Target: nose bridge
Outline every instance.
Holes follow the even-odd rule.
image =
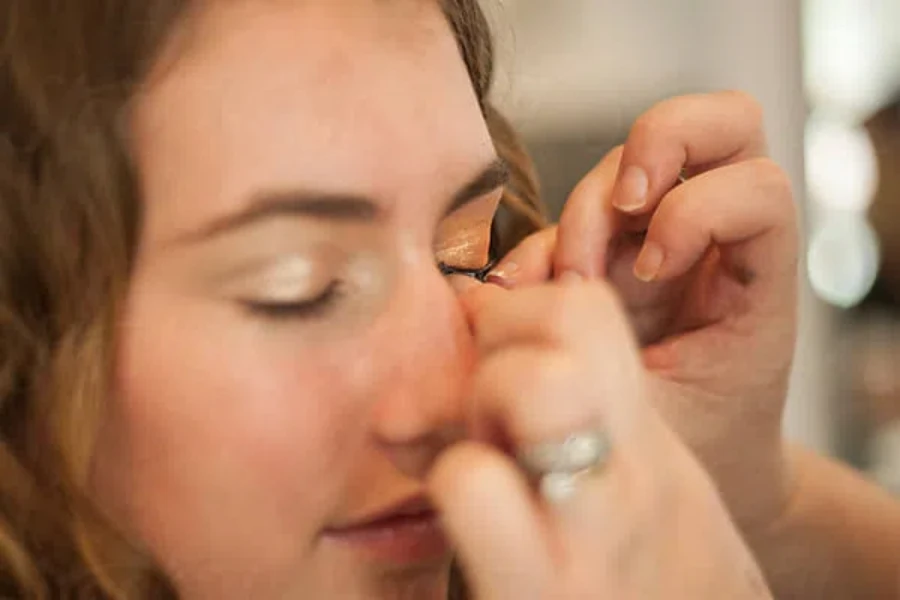
[[[474,350],[463,315],[455,294],[437,271],[417,280],[411,278],[402,285],[397,300],[386,319],[382,336],[383,354],[377,358],[384,366],[382,384],[375,407],[375,428],[380,440],[390,445],[401,445],[447,435],[461,426],[463,413],[462,398],[474,358]]]

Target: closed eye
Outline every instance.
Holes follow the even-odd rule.
[[[243,306],[255,316],[275,320],[298,319],[308,319],[322,316],[326,313],[340,300],[342,293],[342,286],[340,280],[334,280],[315,298],[293,301],[280,301],[250,300],[242,302]]]

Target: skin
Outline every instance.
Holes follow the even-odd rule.
[[[844,466],[783,441],[780,426],[796,333],[797,223],[788,177],[767,157],[761,109],[752,98],[737,92],[674,97],[653,107],[637,121],[624,145],[609,153],[572,193],[558,225],[528,238],[499,264],[491,279],[512,290],[542,284],[567,271],[614,287],[620,307],[640,341],[640,355],[648,399],[703,465],[760,565],[775,597],[800,600],[828,597],[894,597],[900,587],[900,503]],[[582,320],[609,318],[609,307],[583,308]],[[673,188],[683,167],[691,180]],[[645,172],[646,180],[632,176],[634,166]]]
[[[558,226],[539,233],[524,242],[499,264],[492,280],[514,290],[537,285],[568,273],[595,283],[604,282],[615,290],[621,306],[611,311],[601,304],[580,316],[585,322],[623,312],[637,337],[645,397],[705,468],[741,533],[753,543],[769,575],[775,557],[757,541],[789,512],[798,485],[793,463],[781,435],[781,423],[796,335],[797,223],[790,184],[784,172],[767,157],[761,108],[743,93],[725,92],[676,98],[659,103],[636,121],[624,145],[613,150],[579,183],[568,200]],[[789,584],[782,576],[772,580],[777,598]],[[685,170],[689,181],[678,185],[678,174]],[[824,569],[823,564],[808,564],[807,570]],[[611,398],[628,398],[617,392]]]
[[[505,291],[489,285],[466,293],[464,300],[481,356],[472,392],[474,420],[500,431],[515,449],[537,443],[564,440],[568,433],[600,429],[609,436],[613,452],[601,468],[578,476],[574,496],[562,502],[547,502],[535,494],[518,465],[492,442],[490,434],[454,445],[441,456],[430,477],[430,485],[459,548],[462,564],[467,568],[477,599],[605,598],[731,598],[742,600],[770,598],[763,576],[737,532],[709,476],[652,407],[634,336],[613,289],[605,283],[584,281],[570,274],[556,283]],[[599,310],[603,319],[583,318]]]
[[[96,496],[112,517],[154,555],[186,598],[443,598],[450,556],[400,568],[362,557],[323,534],[425,491],[439,507],[480,598],[573,597],[766,597],[765,586],[724,505],[739,519],[779,512],[786,496],[781,447],[772,427],[780,413],[782,353],[768,353],[789,320],[727,320],[727,315],[780,315],[792,300],[771,301],[789,279],[791,260],[772,278],[765,267],[786,255],[754,241],[792,228],[782,180],[763,169],[727,169],[729,163],[758,156],[756,125],[724,98],[668,106],[669,114],[731,113],[729,136],[713,120],[699,134],[645,118],[648,139],[601,163],[574,195],[561,225],[532,244],[549,250],[518,273],[532,278],[530,289],[508,291],[440,277],[435,261],[476,269],[486,262],[490,220],[501,194],[495,176],[463,207],[450,211],[456,195],[495,161],[495,153],[452,35],[436,3],[358,0],[349,2],[204,3],[168,49],[133,105],[134,152],[142,175],[145,219],[121,331],[113,400],[99,442],[92,480]],[[724,485],[725,503],[691,451],[708,458],[688,428],[698,398],[715,408],[717,386],[730,386],[741,401],[762,396],[765,418],[743,438],[760,450],[742,469],[762,467],[771,493],[739,506]],[[604,476],[587,479],[572,504],[561,511],[539,503],[492,435],[520,446],[598,423],[609,431],[617,450]],[[636,272],[675,283],[648,291],[626,277],[622,304],[601,277],[613,235],[621,231],[609,218],[619,165],[646,160],[654,167],[643,212],[652,216],[649,236],[667,251],[664,268],[650,270],[646,255]],[[682,187],[695,209],[713,197],[732,198],[715,221],[659,203],[689,156],[719,176]],[[704,287],[695,266],[712,239],[724,244],[729,285]],[[680,336],[690,329],[724,324],[764,331],[748,354],[721,336]],[[694,430],[731,434],[746,413],[709,411]],[[699,364],[715,354],[721,366],[682,396],[672,395]],[[760,219],[739,210],[741,201],[768,199]],[[693,223],[679,248],[670,235]],[[565,281],[545,283],[553,273],[576,272]],[[718,485],[726,472],[706,462]],[[684,446],[659,412],[689,441]],[[494,280],[515,287],[501,269]],[[710,152],[684,152],[695,143]]]
[[[497,158],[455,41],[437,3],[358,1],[351,2],[207,3],[175,42],[136,100],[133,121],[135,151],[142,176],[146,214],[121,332],[114,399],[100,440],[93,477],[96,494],[110,514],[160,561],[185,598],[440,598],[445,596],[450,557],[400,568],[361,557],[323,536],[323,531],[373,514],[425,489],[420,477],[446,443],[459,436],[461,403],[474,358],[474,346],[451,282],[439,275],[436,259],[464,268],[485,265],[490,223],[501,194],[496,180],[489,181],[465,206],[446,215],[454,196]],[[317,214],[281,211],[231,229],[222,225],[251,208],[272,202],[272,193],[281,199],[303,195],[350,195],[366,198],[362,210],[336,198],[324,198]],[[252,312],[246,304],[315,300],[336,281],[341,292],[334,304],[303,316],[269,316]]]
[[[794,483],[781,434],[781,422],[796,337],[798,235],[796,211],[788,176],[767,156],[761,108],[751,97],[735,91],[675,98],[658,104],[637,120],[624,145],[612,151],[572,192],[558,225],[525,242],[497,268],[506,287],[525,286],[551,278],[553,273],[571,271],[590,279],[605,279],[617,290],[638,338],[654,405],[711,472],[737,522],[747,530],[763,528],[785,511]],[[627,174],[637,168],[646,174],[642,186]],[[676,186],[680,170],[688,171],[689,181]],[[643,204],[636,207],[635,188],[643,188]]]

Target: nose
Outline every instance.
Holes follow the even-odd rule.
[[[411,277],[400,286],[394,304],[382,323],[380,349],[377,359],[384,367],[376,401],[373,406],[373,429],[378,445],[399,470],[412,477],[422,477],[443,448],[464,436],[465,397],[474,364],[475,349],[454,288],[435,270],[416,278]]]

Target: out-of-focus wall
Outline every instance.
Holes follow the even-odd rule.
[[[801,207],[804,199],[803,134],[806,114],[803,96],[800,1],[792,0],[484,0],[498,33],[501,69],[495,96],[534,147],[551,195],[549,202],[557,208],[575,177],[625,135],[632,120],[655,101],[678,93],[734,88],[753,93],[765,107],[772,156],[790,173]],[[786,423],[789,436],[826,452],[834,449],[833,401],[836,387],[828,363],[832,332],[832,317],[804,287],[800,341]]]

